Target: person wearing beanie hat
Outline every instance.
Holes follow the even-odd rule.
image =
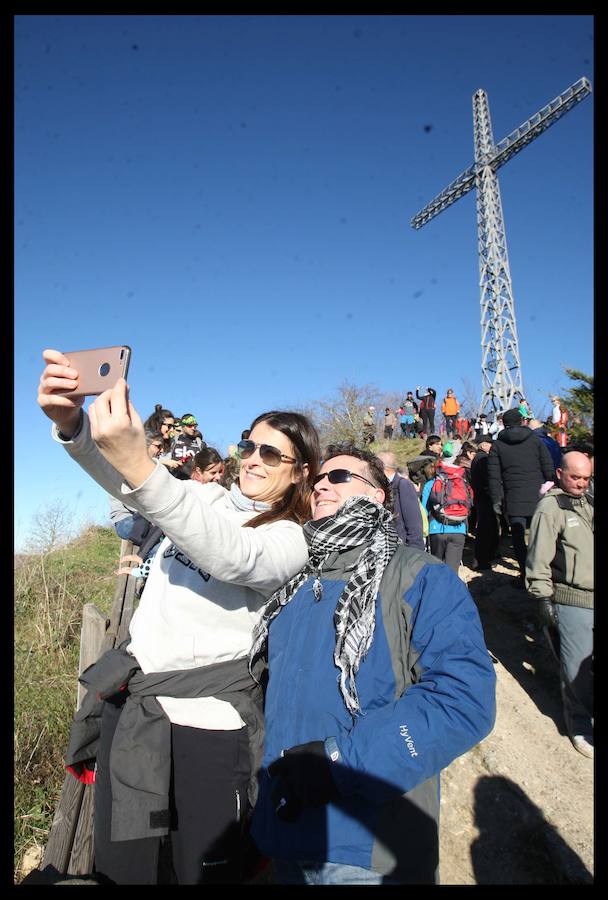
[[[523,420],[522,414],[519,409],[515,408],[506,411],[503,415],[503,424],[506,428],[521,425]]]
[[[488,459],[494,443],[491,437],[489,434],[482,436],[478,444],[478,451],[471,463],[470,474],[470,482],[474,492],[476,517],[474,551],[477,571],[487,571],[491,569],[492,560],[497,556],[499,540],[499,521],[494,511],[489,493],[488,478]]]
[[[488,487],[493,509],[497,516],[504,514],[510,526],[514,552],[520,569],[520,586],[524,588],[524,576],[527,550],[525,540],[525,530],[529,527],[539,499],[540,486],[547,481],[555,481],[555,470],[552,458],[546,446],[523,422],[521,413],[516,407],[503,412],[504,429],[497,436],[488,459]]]

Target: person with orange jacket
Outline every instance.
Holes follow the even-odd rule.
[[[460,409],[460,405],[454,394],[453,389],[448,388],[441,407],[441,410],[444,416],[447,435],[448,440],[456,437],[456,428],[455,423]]]

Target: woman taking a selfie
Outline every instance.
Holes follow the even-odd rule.
[[[238,881],[243,819],[254,793],[256,766],[261,740],[261,696],[246,667],[252,632],[266,599],[303,567],[309,557],[301,526],[309,517],[310,483],[318,471],[320,452],[317,433],[307,417],[291,412],[268,412],[254,419],[249,440],[240,442],[240,482],[228,491],[218,484],[178,480],[147,455],[142,422],[128,398],[128,387],[123,379],[96,399],[86,415],[82,409],[84,398],[56,394],[77,387],[78,374],[60,351],[46,350],[37,400],[54,425],[53,436],[97,483],[161,528],[166,536],[154,559],[138,608],[131,622],[129,643],[105,656],[84,675],[89,691],[73,725],[67,762],[81,780],[95,780],[95,869],[116,884],[168,883],[164,860],[169,856],[178,884]],[[90,720],[82,721],[97,697],[102,727],[96,752],[96,775],[92,776]]]

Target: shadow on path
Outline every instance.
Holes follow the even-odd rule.
[[[524,590],[518,586],[518,572],[515,566],[513,573],[494,571],[473,574],[467,585],[478,608],[488,649],[510,673],[531,698],[541,713],[553,720],[559,733],[565,736],[567,732],[563,718],[559,681],[559,668],[546,643],[544,635],[536,623],[536,601]],[[468,540],[463,557],[464,566],[471,565],[471,546]],[[500,568],[507,568],[508,559],[501,559]],[[504,545],[501,540],[501,547],[505,553]]]
[[[530,884],[593,884],[593,877],[579,856],[569,846],[519,786],[509,779],[497,776],[488,776],[479,778],[475,788],[475,820],[480,833],[471,846],[471,858],[477,884],[507,885]],[[501,835],[501,841],[496,840],[497,830]]]

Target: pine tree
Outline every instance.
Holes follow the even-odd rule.
[[[572,381],[580,383],[564,392],[563,401],[569,413],[568,434],[570,442],[592,439],[594,426],[594,377],[576,369],[565,368],[565,372]]]

